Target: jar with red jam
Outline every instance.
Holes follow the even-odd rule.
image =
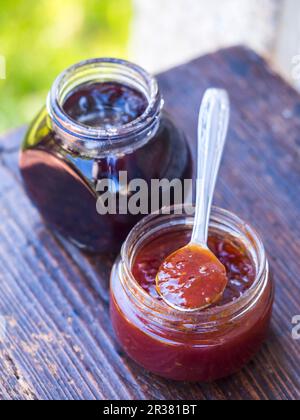
[[[175,125],[163,109],[163,101],[156,79],[138,66],[123,60],[111,59],[94,59],[77,64],[63,72],[54,83],[48,97],[47,106],[40,112],[27,133],[20,156],[20,167],[25,186],[30,197],[50,227],[61,234],[86,251],[97,252],[117,252],[130,230],[143,216],[124,214],[117,208],[116,214],[100,214],[97,210],[97,201],[99,197],[97,186],[100,180],[113,180],[117,204],[119,195],[130,197],[130,193],[119,182],[119,172],[127,172],[128,183],[135,178],[145,180],[149,186],[152,179],[183,179],[191,177],[191,163],[189,150],[184,135]]]
[[[163,260],[174,251],[190,242],[193,224],[192,207],[181,214],[159,214],[148,216],[132,230],[122,248],[121,255],[114,265],[111,276],[111,317],[114,330],[118,341],[129,357],[147,370],[166,378],[175,380],[208,382],[230,375],[242,368],[256,354],[266,337],[271,317],[274,292],[269,266],[262,241],[253,229],[233,214],[218,208],[213,208],[209,234],[209,247],[226,267],[228,279],[228,284],[222,299],[205,310],[194,312],[186,312],[173,309],[162,300],[156,291],[155,282],[156,275]]]

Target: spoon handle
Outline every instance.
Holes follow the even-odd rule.
[[[230,113],[230,104],[228,95],[226,91],[219,89],[208,89],[205,94],[201,106],[199,114],[198,137],[197,185],[196,192],[196,208],[194,228],[191,242],[206,248],[207,246],[209,223],[213,196],[217,178],[225,144],[228,128]]]

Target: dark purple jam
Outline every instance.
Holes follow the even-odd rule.
[[[115,82],[106,82],[102,83],[97,83],[85,84],[80,86],[68,96],[63,106],[64,111],[74,120],[85,126],[94,127],[99,127],[107,129],[118,127],[129,123],[135,120],[143,114],[147,108],[148,104],[148,100],[142,93],[131,87]]]
[[[185,138],[166,114],[162,112],[159,126],[152,136],[147,136],[147,142],[142,142],[142,146],[129,148],[126,152],[106,154],[98,157],[89,157],[89,149],[82,155],[78,152],[74,153],[63,147],[64,140],[49,128],[47,112],[43,110],[29,131],[25,140],[20,160],[21,171],[28,194],[49,226],[83,249],[93,252],[118,252],[124,240],[133,226],[144,216],[119,214],[113,215],[98,215],[96,208],[96,203],[99,196],[96,188],[99,180],[110,178],[116,180],[120,171],[127,171],[128,182],[136,178],[143,179],[150,185],[152,179],[182,179],[191,177],[191,167],[190,154]],[[131,87],[115,82],[83,84],[73,90],[66,99],[63,108],[71,119],[88,127],[117,128],[133,121],[143,114],[148,105],[147,99],[143,94]],[[121,192],[116,191],[117,198]],[[131,192],[127,192],[128,200]]]

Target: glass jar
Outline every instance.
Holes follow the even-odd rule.
[[[20,156],[20,167],[25,186],[30,197],[50,226],[84,250],[95,252],[118,252],[123,242],[130,230],[142,216],[140,215],[116,214],[99,215],[96,209],[96,203],[99,196],[97,189],[98,182],[106,178],[114,181],[116,196],[130,194],[118,182],[119,171],[127,172],[128,182],[137,178],[145,180],[149,184],[152,179],[183,179],[191,177],[191,164],[190,153],[184,136],[163,110],[163,102],[156,80],[140,67],[126,61],[113,59],[94,59],[77,64],[63,72],[55,81],[48,97],[47,106],[40,112],[27,133]],[[118,86],[129,87],[144,97],[147,102],[145,110],[132,121],[114,126],[99,126],[84,124],[71,117],[65,108],[66,101],[81,88],[96,83],[118,83]],[[124,110],[130,104],[130,98],[123,103]]]
[[[269,266],[263,245],[255,231],[236,216],[224,210],[217,208],[213,209],[210,226],[210,234],[223,235],[230,235],[246,247],[255,267],[255,280],[251,287],[239,298],[223,306],[218,306],[195,313],[187,313],[172,309],[163,302],[152,297],[139,286],[132,273],[132,267],[136,257],[145,244],[167,233],[193,228],[193,218],[190,207],[186,213],[166,215],[157,214],[147,217],[132,230],[122,248],[121,255],[114,265],[111,276],[111,317],[114,330],[118,341],[129,356],[145,369],[163,377],[175,380],[207,382],[222,378],[236,372],[250,360],[259,349],[267,333],[271,317],[274,293],[273,284],[269,271]]]

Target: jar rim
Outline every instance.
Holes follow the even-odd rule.
[[[257,232],[249,224],[245,222],[236,215],[224,209],[216,207],[212,208],[211,222],[210,226],[221,227],[220,223],[233,224],[240,229],[240,241],[242,235],[252,244],[256,267],[256,277],[254,282],[248,290],[239,298],[225,305],[218,307],[209,308],[203,311],[195,312],[186,312],[177,310],[170,307],[167,304],[152,297],[141,287],[135,279],[131,270],[133,257],[130,254],[135,238],[146,228],[151,225],[154,226],[155,222],[160,219],[162,222],[171,221],[171,227],[177,226],[174,223],[176,217],[184,217],[189,219],[190,223],[185,222],[185,226],[193,227],[193,216],[191,216],[191,210],[195,208],[188,205],[188,215],[175,216],[176,210],[183,207],[181,205],[171,207],[167,209],[163,209],[146,217],[135,226],[128,236],[121,250],[121,261],[127,281],[125,286],[128,287],[128,291],[138,305],[142,300],[142,305],[149,310],[149,314],[153,313],[153,319],[158,320],[161,316],[171,324],[178,321],[194,324],[205,329],[221,323],[225,323],[239,317],[257,302],[264,290],[266,286],[269,274],[269,265],[263,243]]]
[[[155,121],[159,116],[164,103],[162,99],[156,78],[138,65],[126,60],[113,58],[96,58],[85,60],[73,65],[62,72],[55,80],[49,93],[47,101],[48,112],[56,127],[69,135],[76,137],[76,140],[87,140],[106,143],[116,142],[116,145],[122,146],[126,137],[135,135],[137,137],[142,131],[145,135],[145,130],[149,130]],[[144,112],[136,119],[119,127],[112,128],[94,127],[90,127],[80,123],[71,118],[64,110],[62,105],[66,95],[72,91],[75,87],[93,80],[104,78],[111,81],[116,79],[119,75],[124,80],[136,82],[147,98],[148,105]]]

